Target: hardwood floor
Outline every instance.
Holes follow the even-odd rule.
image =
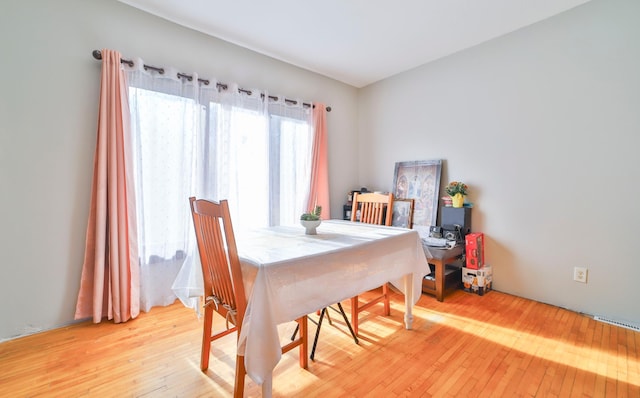
[[[299,369],[296,350],[285,354],[274,372],[273,392],[276,397],[579,397],[640,397],[640,333],[596,321],[588,317],[555,307],[493,291],[483,297],[457,290],[441,303],[429,296],[422,296],[414,310],[414,330],[403,330],[403,297],[392,292],[391,317],[381,316],[381,306],[361,314],[361,342],[356,346],[338,315],[332,313],[333,325],[323,324],[315,361],[310,361],[309,370]],[[204,374],[199,369],[201,322],[192,311],[178,303],[164,308],[156,308],[125,324],[80,324],[0,343],[0,396],[15,397],[227,397],[232,393],[235,352],[235,333],[213,344],[210,369]],[[260,388],[248,378],[244,396],[260,397]],[[293,329],[293,325],[283,325],[282,338],[286,340]],[[310,339],[315,332],[315,325],[310,324]]]

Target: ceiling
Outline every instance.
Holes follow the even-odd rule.
[[[560,13],[591,0],[331,0],[311,2],[307,0],[272,0],[266,1],[244,0],[118,0],[124,3],[176,23],[274,58],[323,75],[359,88],[492,39]]]

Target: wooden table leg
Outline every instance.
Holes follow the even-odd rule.
[[[413,305],[413,274],[408,274],[403,277],[405,296],[405,318],[404,316],[405,324],[405,328],[409,330],[412,329],[413,319],[412,309]]]
[[[270,375],[264,379],[262,386],[262,398],[271,398],[272,396],[272,375]]]
[[[435,267],[435,277],[436,299],[442,303],[444,297],[445,277],[445,271],[444,260],[434,259],[429,260]]]

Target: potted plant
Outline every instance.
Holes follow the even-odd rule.
[[[448,195],[452,198],[452,206],[458,208],[463,207],[464,202],[464,198],[468,193],[468,186],[462,182],[452,181],[446,186],[445,190]]]
[[[320,215],[322,208],[321,206],[315,206],[314,212],[308,212],[301,215],[300,220],[301,224],[305,227],[305,234],[310,235],[317,235],[316,229],[321,223]]]

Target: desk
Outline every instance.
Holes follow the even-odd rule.
[[[438,248],[424,245],[424,251],[429,263],[435,265],[435,289],[427,286],[423,281],[422,292],[435,295],[436,299],[441,302],[443,301],[446,288],[445,281],[445,266],[447,262],[451,262],[464,253],[464,244],[459,244],[450,249]]]
[[[411,328],[413,318],[411,312],[421,293],[423,276],[429,272],[428,264],[417,231],[337,220],[325,220],[317,229],[318,235],[305,235],[302,226],[280,226],[251,231],[236,233],[236,241],[242,265],[243,277],[248,297],[248,303],[238,344],[238,353],[244,356],[246,370],[250,378],[263,386],[263,396],[270,396],[272,371],[281,358],[281,348],[277,328],[278,324],[293,320],[327,306],[390,282],[405,294],[405,325],[407,329]]]

